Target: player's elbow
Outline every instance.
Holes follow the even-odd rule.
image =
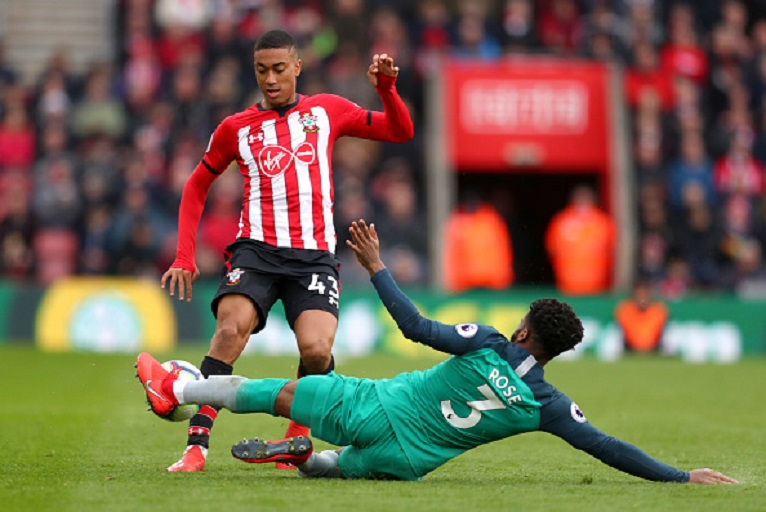
[[[427,336],[428,330],[428,322],[425,318],[418,314],[418,315],[413,316],[406,321],[397,325],[405,338],[416,342],[421,341]]]
[[[393,142],[402,143],[407,142],[413,139],[414,135],[414,127],[412,123],[410,123],[402,127],[394,133],[394,138]]]
[[[202,167],[201,163],[190,176],[185,183],[183,189],[183,194],[193,196],[204,198],[209,190],[213,182],[217,179],[218,175],[212,173]]]

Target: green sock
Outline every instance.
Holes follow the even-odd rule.
[[[275,403],[278,393],[286,384],[290,382],[290,379],[263,379],[247,380],[241,385],[237,391],[235,407],[232,412],[240,413],[259,412],[275,415]]]

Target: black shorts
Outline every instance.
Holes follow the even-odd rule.
[[[339,263],[332,253],[325,251],[278,248],[253,240],[239,240],[226,247],[224,273],[211,305],[213,313],[216,317],[219,300],[226,294],[239,294],[250,298],[259,313],[259,323],[253,333],[257,333],[265,327],[269,312],[277,299],[282,301],[289,326],[293,330],[295,320],[305,310],[320,310],[330,312],[337,318],[339,313],[339,300],[341,285],[339,277]]]

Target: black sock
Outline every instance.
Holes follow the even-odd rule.
[[[301,359],[299,363],[298,372],[298,378],[300,378],[311,374]],[[326,369],[316,374],[320,375],[326,375],[330,373],[334,370],[335,366],[334,356],[331,353],[331,359],[329,364]]]
[[[220,409],[209,405],[203,405],[195,416],[189,421],[187,445],[199,445],[209,449],[209,438],[211,429]],[[206,355],[201,365],[200,370],[205,379],[212,375],[232,375],[233,371],[233,366]]]

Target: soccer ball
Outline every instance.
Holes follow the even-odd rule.
[[[178,380],[202,380],[203,376],[197,367],[188,361],[180,360],[170,360],[162,363],[163,368],[170,372],[178,370]],[[185,421],[191,419],[199,410],[200,406],[196,404],[177,405],[173,411],[163,418],[169,421],[176,422]]]

